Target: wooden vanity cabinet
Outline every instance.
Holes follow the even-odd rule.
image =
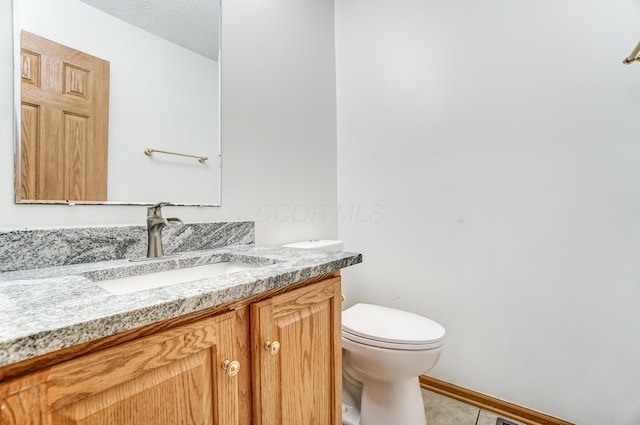
[[[341,425],[341,302],[340,279],[325,280],[317,284],[291,291],[251,305],[251,325],[253,384],[254,425]]]
[[[225,360],[234,361],[236,332],[235,313],[227,313],[145,337],[53,366],[38,377],[21,379],[12,385],[0,387],[3,398],[0,408],[0,424],[103,425],[127,424],[146,425],[171,424],[238,425],[239,392],[237,376],[231,376],[221,367]]]
[[[0,383],[0,425],[263,425],[272,424],[339,425],[341,421],[340,277],[337,273],[327,278],[294,285],[296,289],[286,290],[226,306],[227,311],[120,343]]]

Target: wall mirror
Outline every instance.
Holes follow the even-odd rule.
[[[177,205],[220,206],[219,60],[220,5],[218,0],[14,0],[15,126],[15,167],[16,203],[131,204],[136,205],[167,201]],[[93,106],[82,106],[81,101],[91,101]],[[86,57],[97,62],[85,62]]]

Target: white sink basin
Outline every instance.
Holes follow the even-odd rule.
[[[216,263],[145,274],[100,281],[96,281],[95,284],[114,294],[124,294],[181,283],[189,282],[205,278],[209,278],[240,271],[252,269],[261,266],[257,264],[235,262],[220,262]]]

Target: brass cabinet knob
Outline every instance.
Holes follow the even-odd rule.
[[[232,361],[228,360],[225,360],[222,365],[222,368],[227,371],[228,376],[232,377],[237,375],[239,373],[240,369],[240,364],[237,360]]]
[[[341,295],[341,301],[344,302],[346,298],[345,294],[343,292]]]
[[[264,345],[265,350],[269,351],[271,355],[275,355],[279,352],[280,348],[280,343],[277,341],[271,341],[267,340]]]

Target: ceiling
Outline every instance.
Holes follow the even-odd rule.
[[[219,46],[219,0],[79,0],[85,3],[147,31],[188,49],[217,61]]]

